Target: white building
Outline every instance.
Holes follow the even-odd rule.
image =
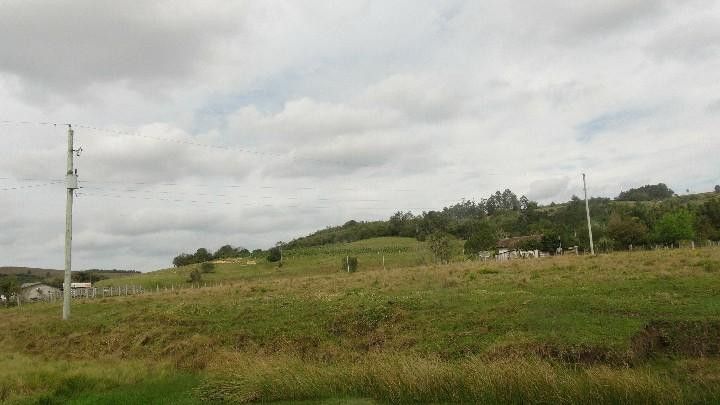
[[[20,294],[20,299],[25,302],[39,301],[46,300],[52,295],[58,296],[60,294],[60,290],[57,288],[44,283],[37,282],[35,283],[26,283],[21,285]]]

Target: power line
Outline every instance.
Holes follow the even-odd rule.
[[[23,121],[1,120],[0,121],[0,125],[32,125],[47,126],[51,126],[55,127],[58,125],[65,125],[52,122],[45,122]]]
[[[119,199],[155,201],[182,203],[187,203],[199,205],[218,206],[258,207],[281,208],[299,208],[322,209],[337,209],[337,206],[325,205],[313,205],[309,204],[305,205],[295,204],[286,205],[270,204],[263,201],[252,201],[241,203],[229,201],[180,198],[174,197],[169,195],[165,197],[143,195],[137,196],[132,195],[118,194],[123,191],[107,192],[88,192],[83,189],[84,191],[76,193],[80,197],[99,197]],[[397,207],[376,206],[370,207],[350,207],[346,206],[343,208],[365,210],[369,210],[398,211]],[[438,208],[428,207],[406,207],[407,210],[435,210]],[[317,202],[364,202],[359,200],[331,201],[318,199]],[[270,197],[269,200],[280,200],[281,198]]]
[[[63,183],[62,179],[61,181],[52,182],[40,184],[31,185],[23,186],[19,186],[3,188],[0,188],[0,191],[14,191],[18,190],[31,189],[43,187],[54,185],[61,184]]]
[[[250,186],[242,184],[216,184],[170,183],[138,182],[128,182],[116,180],[82,180],[81,183],[93,185],[103,183],[135,186],[133,185],[144,186],[169,187],[193,187],[214,188],[212,187],[223,188],[240,188],[248,190],[254,189],[271,190],[280,190],[284,192],[289,190],[298,191],[304,191],[321,190],[317,187],[298,187],[276,186]],[[339,190],[346,191],[377,191],[377,187],[344,187]],[[405,188],[395,189],[383,189],[383,191],[404,192],[416,192],[422,190]]]
[[[49,181],[53,182],[55,181],[59,181],[61,182],[65,180],[61,179],[47,179],[27,178],[16,178],[4,177],[0,177],[0,180],[4,180],[23,181],[31,181],[35,182],[42,181]]]
[[[375,165],[355,162],[350,162],[341,160],[321,159],[293,156],[292,153],[284,153],[268,152],[230,145],[219,145],[186,140],[166,138],[147,135],[136,132],[109,129],[86,125],[74,125],[75,127],[92,131],[119,136],[130,136],[183,145],[212,149],[235,151],[242,153],[265,157],[280,158],[288,158],[296,162],[300,162],[304,161],[325,164],[330,164],[360,168],[365,168],[374,166]]]
[[[145,135],[135,131],[128,131],[105,128],[83,124],[72,124],[74,128],[80,128],[100,134],[108,134],[116,136],[129,136],[183,145],[213,149],[233,151],[259,156],[277,158],[288,158],[295,162],[312,162],[327,165],[329,164],[354,168],[367,168],[374,167],[374,164],[366,163],[361,163],[356,161],[325,159],[320,159],[309,157],[295,156],[290,152],[281,153],[256,150],[238,146],[212,144],[186,140],[158,137],[157,136]],[[62,125],[70,125],[51,122],[43,122],[0,120],[0,124],[37,125],[53,126]],[[494,173],[485,173],[482,175],[491,176],[497,176],[500,174]],[[479,174],[476,171],[471,174]]]

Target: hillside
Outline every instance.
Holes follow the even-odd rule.
[[[349,255],[358,258],[362,270],[377,270],[383,268],[383,258],[386,269],[409,267],[431,264],[435,261],[427,248],[427,243],[418,241],[413,238],[395,237],[380,237],[349,243],[344,243],[302,248],[288,248],[283,251],[283,268],[278,268],[278,263],[270,263],[264,258],[239,260],[239,263],[217,264],[212,273],[204,274],[202,279],[204,283],[244,281],[281,275],[288,277],[298,277],[313,274],[334,274],[342,268],[342,260]],[[138,275],[125,277],[121,279],[100,281],[97,286],[109,286],[140,285],[147,289],[188,285],[189,273],[199,265],[191,265],[178,268],[170,268]],[[463,260],[461,241],[454,241],[455,260]],[[249,261],[255,264],[247,264]]]
[[[64,273],[64,270],[48,269],[39,268],[21,267],[14,267],[7,266],[3,267],[0,267],[0,275],[26,275],[36,277],[62,277]]]
[[[0,399],[11,403],[22,400],[39,401],[52,397],[62,402],[131,402],[142,393],[157,398],[175,398],[182,403],[227,402],[317,401],[369,403],[454,402],[576,403],[580,402],[649,403],[710,402],[720,401],[720,307],[716,298],[720,293],[720,249],[667,250],[588,256],[568,256],[502,263],[467,261],[438,266],[424,258],[423,247],[411,238],[392,238],[289,251],[281,268],[267,262],[254,265],[217,264],[214,273],[204,275],[217,286],[190,290],[185,279],[192,267],[165,270],[122,279],[150,286],[159,282],[184,284],[185,288],[133,297],[115,297],[76,302],[71,322],[61,322],[59,303],[44,303],[0,310],[0,358],[6,366],[0,370]],[[340,257],[351,252],[361,257],[358,273],[341,272]],[[377,259],[386,253],[386,269]]]
[[[589,251],[589,244],[584,201],[576,197],[565,203],[541,206],[523,197],[518,198],[511,190],[504,190],[479,201],[465,200],[438,210],[420,213],[398,212],[385,221],[362,222],[351,220],[340,226],[329,227],[290,241],[286,246],[291,248],[317,246],[341,242],[350,242],[377,237],[403,236],[415,238],[421,241],[436,233],[449,234],[460,239],[469,239],[484,226],[490,229],[495,239],[528,235],[547,235],[547,241],[566,246],[576,246]],[[663,220],[663,216],[685,211],[690,212],[693,229],[686,233],[683,239],[692,239],[699,243],[704,241],[720,239],[720,193],[709,192],[640,201],[614,200],[606,198],[590,198],[589,203],[595,239],[601,250],[627,249],[629,243],[638,246],[678,242],[656,228]],[[627,224],[641,223],[644,230],[628,240]],[[620,226],[613,228],[608,226],[614,214]]]

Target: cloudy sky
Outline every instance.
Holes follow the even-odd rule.
[[[0,216],[0,264],[63,268],[65,186],[55,182],[65,174],[66,122],[75,126],[76,146],[84,149],[76,163],[83,187],[75,201],[74,268],[129,268],[149,270],[168,266],[176,254],[203,246],[214,249],[226,243],[255,249],[346,221],[382,219],[399,210],[421,211],[439,208],[462,199],[479,199],[506,187],[541,202],[562,201],[582,192],[580,173],[587,172],[591,195],[612,197],[628,187],[663,181],[679,193],[707,191],[720,182],[720,2],[709,0],[634,0],[517,2],[499,1],[181,1],[61,1],[7,0],[0,2]]]

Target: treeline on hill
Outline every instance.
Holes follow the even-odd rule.
[[[552,252],[559,247],[577,246],[581,249],[589,250],[589,241],[584,201],[574,195],[568,203],[540,207],[537,203],[506,189],[479,201],[465,200],[438,211],[429,211],[416,215],[411,212],[397,212],[386,221],[361,222],[352,220],[340,226],[326,228],[282,245],[287,249],[351,242],[370,238],[390,236],[411,237],[435,245],[443,242],[443,238],[452,237],[464,240],[466,254],[495,250],[499,240],[512,237],[535,235],[520,242],[520,249],[536,249]],[[720,186],[715,186],[715,196],[691,195],[679,197],[663,183],[626,190],[613,200],[608,198],[590,198],[589,202],[595,246],[600,252],[659,244],[665,245],[685,240],[703,241],[720,239]],[[227,245],[212,254],[202,247],[194,254],[182,254],[173,260],[175,267],[228,257],[259,256],[267,254],[271,261],[277,260],[277,245],[266,252],[259,249],[252,252]]]
[[[349,221],[341,226],[331,227],[287,243],[288,248],[313,246],[385,236],[403,236],[426,240],[432,235],[443,234],[466,240],[466,254],[487,250],[494,250],[498,240],[517,236],[538,235],[523,242],[521,248],[553,251],[560,246],[576,246],[589,251],[589,242],[584,201],[575,196],[567,203],[542,207],[523,196],[519,197],[509,189],[478,201],[466,200],[437,211],[431,211],[416,215],[410,212],[397,212],[386,221],[361,222]],[[591,198],[589,202],[595,244],[599,250],[604,251],[655,244],[670,244],[685,240],[720,240],[720,197],[704,198],[700,195],[677,197],[664,183],[627,190],[614,200],[607,198]],[[715,186],[715,193],[720,195],[720,186]],[[629,201],[635,195],[638,201]]]

